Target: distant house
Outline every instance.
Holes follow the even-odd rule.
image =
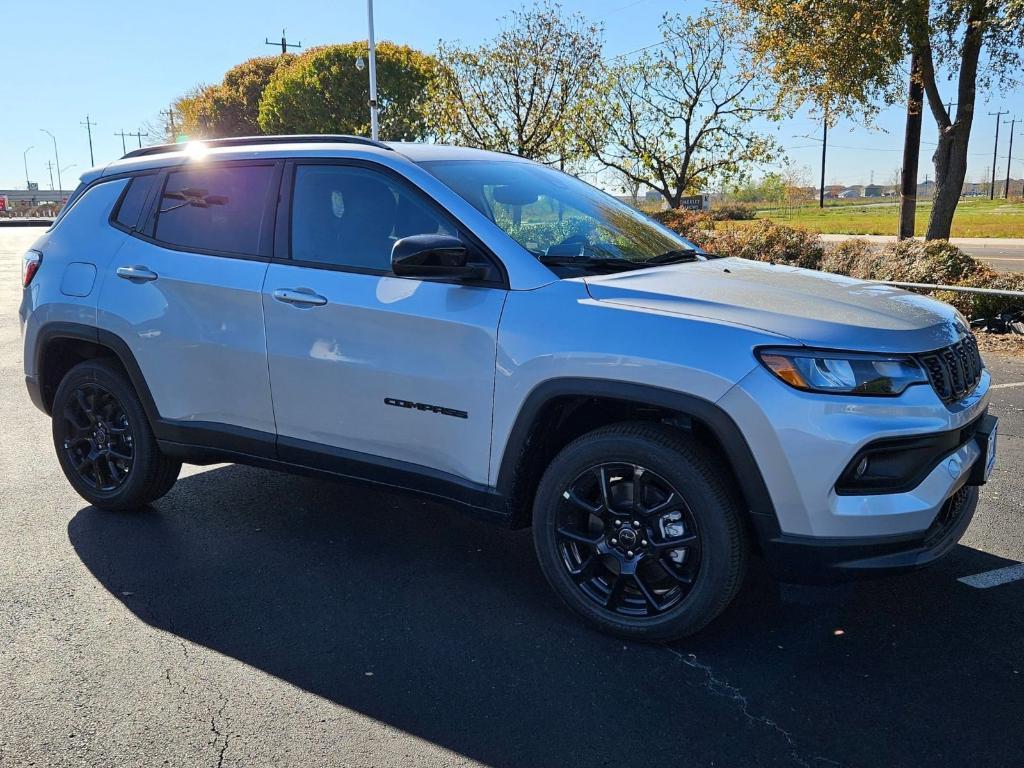
[[[843,191],[839,193],[838,198],[843,199],[858,198],[864,196],[864,187],[859,185],[855,185],[843,189]]]
[[[882,186],[874,184],[869,184],[863,188],[863,196],[869,198],[879,198],[883,196],[884,190]]]

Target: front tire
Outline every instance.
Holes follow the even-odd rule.
[[[742,583],[748,547],[738,505],[725,477],[707,457],[699,442],[690,435],[659,424],[638,422],[614,425],[588,433],[565,447],[554,459],[539,484],[533,511],[533,537],[541,568],[552,587],[572,610],[601,630],[625,638],[653,641],[678,639],[700,631],[730,603]]]
[[[140,508],[168,493],[178,476],[182,463],[161,454],[138,396],[124,373],[112,363],[103,359],[81,362],[67,373],[57,389],[52,406],[52,434],[57,455],[65,476],[82,498],[98,508],[121,511]]]

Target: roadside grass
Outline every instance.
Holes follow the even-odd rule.
[[[898,214],[898,201],[886,201],[832,204],[828,202],[823,210],[812,204],[796,207],[758,209],[757,219],[768,219],[791,226],[802,227],[818,233],[892,235],[896,233]],[[962,200],[958,206],[954,218],[951,237],[995,237],[1024,238],[1024,201],[1018,200]],[[918,204],[915,222],[915,234],[924,236],[931,208],[931,201],[923,201]],[[734,221],[731,226],[751,226],[751,221]]]

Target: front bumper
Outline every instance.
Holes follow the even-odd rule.
[[[930,527],[924,532],[891,536],[850,539],[828,539],[781,534],[765,515],[754,516],[762,552],[773,576],[784,582],[814,584],[832,583],[918,569],[929,565],[947,554],[963,536],[974,515],[979,495],[977,486],[962,486],[943,506]]]
[[[837,493],[836,483],[859,451],[880,440],[930,436],[964,429],[982,417],[988,406],[990,377],[985,371],[975,391],[953,407],[945,406],[929,385],[911,386],[899,397],[852,397],[801,392],[785,385],[759,365],[717,402],[739,426],[765,482],[771,500],[778,535],[798,538],[869,541],[897,537],[924,536],[955,492],[967,483],[983,449],[970,438],[955,446],[900,492]]]

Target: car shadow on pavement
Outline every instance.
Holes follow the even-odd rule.
[[[432,502],[379,490],[226,465],[182,478],[168,496],[137,514],[117,514],[83,507],[69,523],[69,539],[84,564],[115,598],[148,624],[243,662],[336,703],[492,766],[840,764],[844,765],[1009,764],[1021,755],[1020,720],[1024,711],[1024,591],[1019,583],[978,591],[957,583],[955,577],[999,567],[1008,561],[963,546],[931,570],[881,581],[826,588],[780,586],[762,577],[757,565],[735,605],[701,635],[671,646],[646,646],[605,637],[576,622],[544,583],[534,560],[529,531],[503,531]]]

